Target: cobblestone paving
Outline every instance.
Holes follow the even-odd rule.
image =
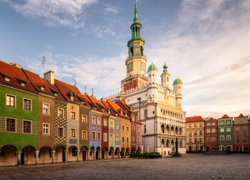
[[[0,180],[5,179],[23,179],[27,180],[32,179],[68,179],[72,180],[77,179],[120,179],[118,180],[127,179],[177,179],[203,179],[201,180],[210,179],[250,179],[250,154],[215,155],[190,154],[180,158],[167,158],[147,160],[137,159],[104,160],[98,161],[92,161],[76,163],[49,165],[30,166],[12,167],[0,167]]]

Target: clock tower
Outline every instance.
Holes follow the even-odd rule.
[[[121,81],[121,88],[123,93],[126,93],[126,91],[138,88],[142,88],[143,87],[147,84],[146,69],[147,58],[144,55],[144,45],[145,41],[141,38],[140,34],[140,30],[142,26],[142,25],[139,21],[138,16],[137,1],[135,2],[134,13],[134,17],[133,22],[130,27],[131,31],[131,40],[129,40],[127,44],[128,48],[128,57],[125,62],[127,70],[127,75],[125,79]]]

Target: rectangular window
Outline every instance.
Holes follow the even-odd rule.
[[[224,135],[220,135],[220,141],[225,141],[225,136]]]
[[[43,126],[43,134],[45,135],[49,135],[50,133],[50,124],[48,123],[43,123],[42,128]]]
[[[220,132],[224,132],[224,128],[222,128],[221,127]]]
[[[96,138],[96,132],[93,131],[92,134],[92,139],[95,140]]]
[[[226,141],[231,141],[231,135],[226,135]]]
[[[122,137],[122,141],[124,144],[124,137]]]
[[[215,131],[215,128],[212,128],[212,133],[215,133],[216,129]]]
[[[97,139],[100,140],[101,140],[101,133],[99,131],[98,133],[97,136],[98,134]]]
[[[124,126],[122,126],[122,131],[124,131]]]
[[[127,132],[129,132],[129,127],[127,127]]]
[[[87,123],[87,116],[86,115],[82,115],[82,121],[83,123]]]
[[[42,108],[42,113],[46,115],[49,115],[50,113],[49,114],[50,110],[50,105],[46,103],[43,103]]]
[[[224,120],[221,120],[220,123],[221,126],[225,125],[224,124]]]
[[[107,133],[103,133],[103,141],[106,142],[107,142]]]
[[[103,122],[103,126],[107,126],[107,119],[104,119]]]
[[[146,125],[144,125],[144,133],[146,133]]]
[[[215,126],[216,125],[215,122],[212,122],[212,126]]]
[[[99,116],[97,119],[97,125],[101,125],[101,118]]]
[[[15,96],[11,95],[6,95],[6,106],[13,107],[17,106],[16,105],[16,100]]]
[[[58,136],[59,137],[63,137],[64,131],[63,133],[63,128],[58,128],[58,134],[57,132]]]
[[[82,130],[82,140],[87,140],[87,131],[86,130]]]
[[[119,137],[120,136],[116,135],[116,141],[119,141]]]
[[[74,138],[76,137],[76,130],[75,129],[71,129],[70,132],[70,136]]]
[[[226,128],[226,132],[231,132],[231,128]]]
[[[116,129],[119,129],[119,123],[116,123]]]
[[[58,109],[58,117],[63,118],[64,114],[64,113],[63,109]]]
[[[92,124],[96,124],[96,117],[94,116],[92,116]]]
[[[127,143],[129,143],[129,138],[127,138]]]
[[[200,122],[199,127],[203,127],[203,124],[201,123]]]
[[[209,133],[210,133],[210,129],[207,129],[206,132]]]
[[[31,121],[23,121],[23,133],[31,133],[31,127],[32,129],[31,122]]]
[[[227,120],[226,123],[226,125],[231,125],[231,121],[229,120]]]
[[[7,118],[6,121],[6,131],[11,132],[16,132],[16,119]]]
[[[31,110],[32,108],[32,101],[28,99],[23,99],[23,108],[26,110]]]
[[[207,126],[210,126],[212,124],[209,122],[208,121]]]
[[[72,120],[76,119],[76,113],[75,112],[71,112],[71,119],[74,119]]]

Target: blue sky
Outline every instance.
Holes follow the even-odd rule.
[[[169,68],[172,82],[177,76],[184,80],[184,110],[188,115],[221,116],[225,113],[232,115],[237,115],[241,112],[249,115],[250,109],[250,50],[250,2],[246,0],[145,0],[138,0],[139,18],[142,24],[142,37],[146,40],[145,53],[148,58],[148,66],[152,61],[158,65],[160,75],[162,66],[166,62]],[[46,0],[0,0],[0,59],[9,62],[19,63],[25,68],[42,75],[41,61],[43,56],[47,57],[44,71],[51,69],[55,71],[57,78],[72,84],[76,81],[78,87],[84,92],[84,86],[87,86],[87,92],[91,94],[91,88],[94,88],[94,94],[99,98],[108,96],[120,90],[120,80],[125,77],[125,60],[127,56],[127,42],[130,38],[130,24],[132,24],[134,0]]]

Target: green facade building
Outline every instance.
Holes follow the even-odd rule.
[[[218,119],[218,146],[220,151],[232,151],[233,149],[233,117],[230,117],[225,114],[222,118]]]

